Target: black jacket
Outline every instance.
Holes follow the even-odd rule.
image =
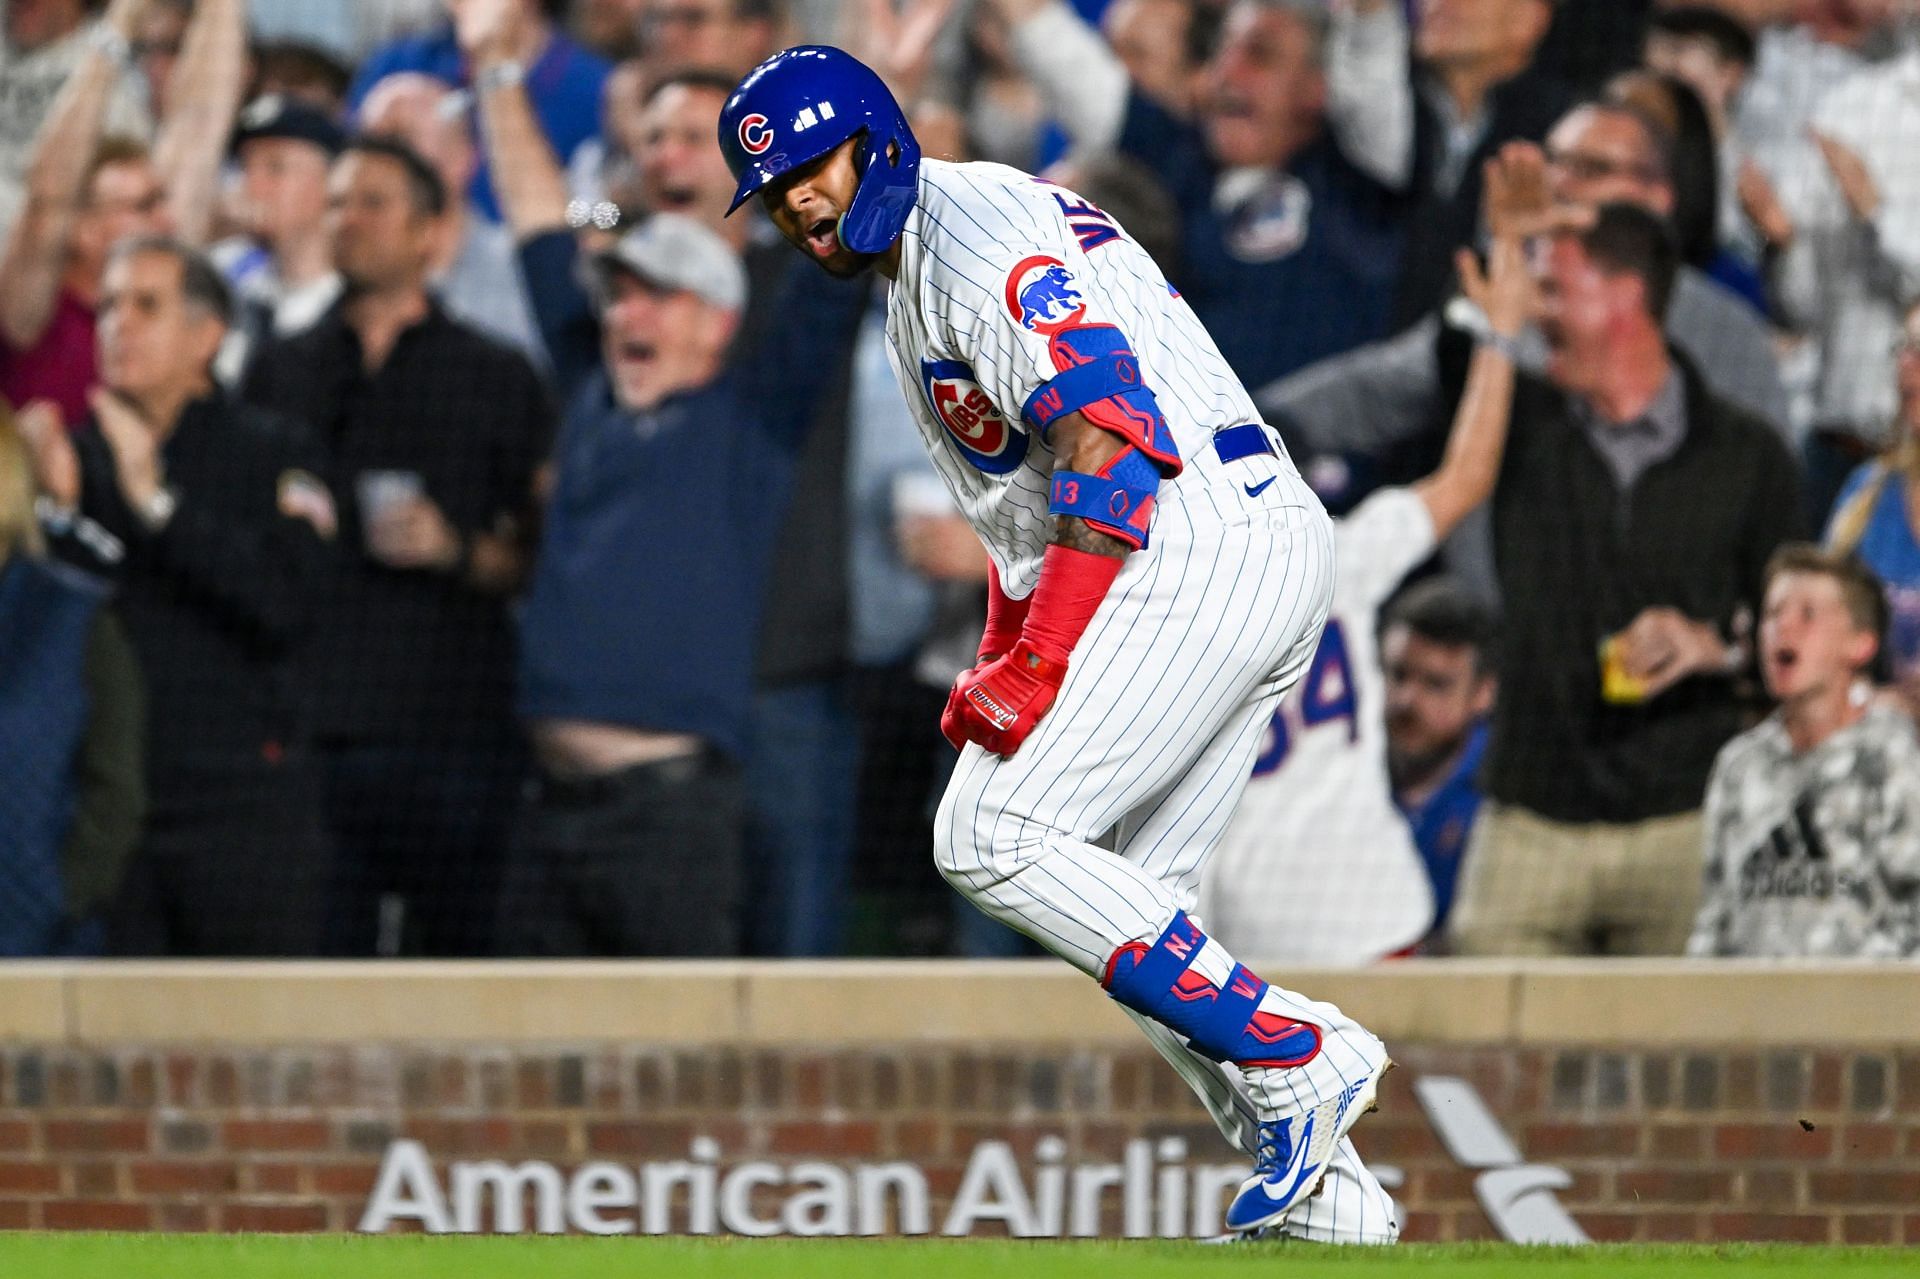
[[[533,473],[552,442],[553,410],[543,384],[523,355],[448,317],[438,306],[400,335],[379,369],[366,371],[359,340],[339,303],[310,329],[260,348],[249,365],[242,394],[246,400],[304,422],[321,448],[340,513],[342,550],[329,577],[313,667],[319,696],[318,736],[331,743],[488,743],[512,733],[513,642],[507,599],[473,588],[461,573],[390,569],[366,552],[357,495],[369,472],[410,472],[461,535],[494,531],[503,519],[533,527]]]
[[[1697,809],[1716,751],[1743,726],[1743,706],[1730,679],[1698,675],[1637,706],[1602,701],[1599,645],[1649,607],[1667,604],[1730,635],[1737,612],[1757,618],[1764,566],[1777,546],[1802,534],[1798,471],[1775,430],[1707,392],[1696,371],[1676,357],[1685,385],[1687,432],[1676,454],[1650,467],[1623,493],[1557,388],[1522,376],[1516,396],[1511,436],[1493,504],[1495,557],[1506,611],[1500,691],[1485,779],[1488,795],[1560,822],[1633,822]]]
[[[98,539],[63,538],[55,545],[62,555],[117,578],[117,604],[149,687],[149,771],[242,758],[274,758],[302,742],[307,728],[297,660],[313,626],[331,543],[322,533],[331,515],[315,448],[294,424],[216,394],[191,403],[161,449],[165,477],[179,504],[160,532],[149,532],[129,508],[120,490],[110,447],[91,418],[73,437],[82,468],[82,513],[122,544],[124,558],[102,564]]]

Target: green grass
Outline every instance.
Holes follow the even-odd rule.
[[[1690,1276],[1912,1276],[1920,1272],[1920,1252],[1775,1246],[1630,1246],[1560,1249],[1478,1244],[1406,1246],[1389,1250],[1341,1250],[1286,1244],[1213,1247],[1173,1242],[1004,1242],[927,1240],[750,1241],[631,1238],[75,1235],[0,1234],[0,1275],[10,1279],[476,1279],[632,1279],[645,1276],[834,1279],[871,1275],[934,1279],[1116,1279],[1125,1275],[1159,1279],[1369,1279],[1373,1276],[1419,1276],[1423,1279],[1686,1279]]]

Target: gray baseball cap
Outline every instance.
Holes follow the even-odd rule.
[[[692,293],[717,306],[738,311],[745,303],[748,279],[736,253],[723,239],[697,221],[681,214],[663,213],[652,215],[593,258],[595,282],[603,298],[609,270],[624,271],[660,288]]]

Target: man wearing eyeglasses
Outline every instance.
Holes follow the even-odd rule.
[[[1444,421],[1464,379],[1467,346],[1482,327],[1472,309],[1454,304],[1434,312],[1399,336],[1364,347],[1269,385],[1256,395],[1256,404],[1299,443],[1301,453],[1394,464]],[[1574,108],[1550,130],[1544,150],[1527,143],[1510,144],[1495,163],[1544,165],[1546,186],[1540,206],[1522,215],[1547,225],[1554,208],[1591,208],[1608,201],[1629,204],[1666,219],[1675,207],[1664,134],[1656,123],[1626,105],[1597,102]],[[1664,316],[1664,329],[1675,349],[1688,356],[1711,392],[1786,433],[1787,399],[1766,327],[1750,307],[1697,269],[1684,263],[1677,268]],[[1478,516],[1465,522],[1445,547],[1450,568],[1488,601],[1498,597],[1486,519]],[[1515,350],[1523,371],[1542,372],[1547,355],[1538,335],[1530,330]],[[1328,494],[1330,500],[1352,500],[1361,494]]]
[[[1575,107],[1547,135],[1545,150],[1556,200],[1565,205],[1590,206],[1616,201],[1633,204],[1670,220],[1677,206],[1669,156],[1671,141],[1655,121],[1624,104],[1597,102]],[[1698,363],[1718,393],[1782,427],[1787,419],[1786,397],[1765,325],[1738,297],[1696,268],[1682,264],[1664,322],[1669,335]]]
[[[1612,201],[1535,244],[1538,327],[1548,349],[1544,378],[1522,377],[1516,391],[1508,451],[1493,499],[1492,540],[1505,612],[1502,686],[1484,775],[1488,804],[1476,825],[1452,925],[1457,952],[1482,955],[1677,955],[1687,942],[1700,889],[1701,803],[1714,754],[1743,724],[1738,676],[1750,668],[1746,645],[1768,559],[1800,526],[1797,470],[1779,438],[1757,419],[1717,397],[1661,330],[1679,257],[1670,232],[1649,210]]]

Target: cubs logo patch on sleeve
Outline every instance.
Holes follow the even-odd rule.
[[[1013,267],[1007,278],[1005,296],[1009,314],[1027,330],[1048,335],[1081,322],[1087,313],[1084,301],[1064,263],[1050,256],[1036,255],[1024,259]]]
[[[978,382],[970,366],[957,360],[922,360],[921,381],[927,400],[951,441],[971,465],[988,474],[1004,475],[1018,468],[1027,454],[1029,434],[1004,416]]]

